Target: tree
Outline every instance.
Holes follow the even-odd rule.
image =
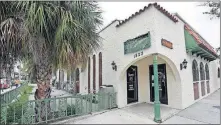
[[[6,20],[10,21],[7,23],[11,25],[10,20],[16,28],[17,26],[16,31],[12,30],[15,36],[7,36],[7,38],[11,40],[9,48],[10,52],[15,53],[15,50],[19,50],[18,55],[16,52],[15,57],[25,61],[30,67],[34,81],[37,83],[38,88],[35,93],[35,99],[39,100],[40,99],[50,98],[50,94],[51,90],[50,85],[50,81],[52,73],[52,69],[65,69],[69,71],[73,70],[77,66],[86,63],[89,54],[93,51],[99,47],[99,42],[100,38],[97,30],[102,23],[101,11],[97,3],[98,2],[80,1],[25,1],[7,2],[3,1],[0,3],[1,13],[4,14],[0,16],[1,26]],[[4,32],[9,35],[9,32],[5,29],[0,29],[0,32]],[[8,43],[7,40],[3,40],[3,44]],[[10,9],[9,14],[4,11],[9,9]],[[10,48],[13,46],[14,50]],[[43,116],[40,117],[44,120]],[[14,37],[17,39],[12,39]]]
[[[0,1],[0,75],[4,72],[6,72],[6,75],[7,81],[10,81],[11,77],[11,72],[13,71],[13,67],[17,60],[21,52],[21,42],[20,36],[22,32],[22,26],[20,22],[19,14],[15,11],[14,10],[11,6],[13,2],[9,1]]]
[[[200,4],[200,6],[204,6],[209,7],[209,11],[203,12],[203,14],[207,14],[211,16],[211,19],[215,17],[220,18],[220,1],[216,2],[210,1],[206,1],[208,2],[204,2],[203,4]]]

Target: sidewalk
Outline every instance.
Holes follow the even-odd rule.
[[[66,120],[60,121],[51,124],[157,124],[152,120],[143,116],[138,115],[134,113],[128,112],[123,109],[114,109],[112,110],[106,111],[98,113],[93,113],[91,116],[90,114],[85,116],[74,117]]]
[[[11,87],[7,89],[3,89],[3,92],[1,89],[0,92],[1,90],[0,94],[3,94],[14,89],[16,89],[16,86],[12,86],[12,89]]]
[[[220,89],[218,90],[207,97],[201,100],[187,108],[183,110],[171,118],[162,123],[163,124],[220,124]]]
[[[73,95],[63,90],[59,90],[54,87],[52,87],[51,98],[58,97],[70,96]],[[36,100],[34,98],[34,94],[36,90],[37,86],[36,84],[29,84],[29,85],[34,87],[30,96],[29,95],[29,100]]]
[[[163,122],[162,124],[219,124],[220,122],[220,90],[218,90],[209,96],[201,100],[189,107],[183,110],[178,112],[177,114]],[[137,105],[138,108],[135,110],[133,110],[137,112],[132,112],[127,110],[129,107],[131,110],[134,106],[129,106],[128,108],[116,109],[111,110],[101,113],[94,114],[80,117],[75,117],[65,120],[58,121],[53,123],[54,124],[158,124],[154,122],[152,118],[147,117],[149,112],[150,115],[150,112],[146,108],[142,108],[144,109],[139,111],[139,105]],[[142,112],[146,112],[146,115],[141,115]]]

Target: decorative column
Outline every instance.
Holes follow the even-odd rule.
[[[158,123],[161,123],[161,119],[160,108],[159,93],[159,89],[158,76],[158,67],[157,58],[157,54],[154,54],[153,57],[153,62],[154,78],[154,100],[155,98],[154,103],[154,121]]]

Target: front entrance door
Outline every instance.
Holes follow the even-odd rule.
[[[138,87],[137,72],[137,66],[132,66],[128,68],[127,71],[127,103],[137,102],[138,100]]]
[[[161,103],[164,104],[168,104],[167,88],[167,84],[166,69],[166,64],[159,64],[158,67],[158,75],[159,91],[159,98]],[[149,66],[150,82],[150,101],[153,102],[154,102],[154,78],[153,65],[151,65]]]

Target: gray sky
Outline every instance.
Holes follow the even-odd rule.
[[[220,45],[220,21],[221,20],[217,19],[210,20],[210,17],[201,13],[209,8],[196,6],[200,3],[192,2],[158,2],[161,6],[171,13],[177,12],[180,16],[192,26],[201,36],[215,48],[219,47]],[[150,3],[151,2],[99,2],[100,6],[104,12],[103,13],[104,23],[103,27],[105,26],[115,19],[123,20],[129,16]]]

